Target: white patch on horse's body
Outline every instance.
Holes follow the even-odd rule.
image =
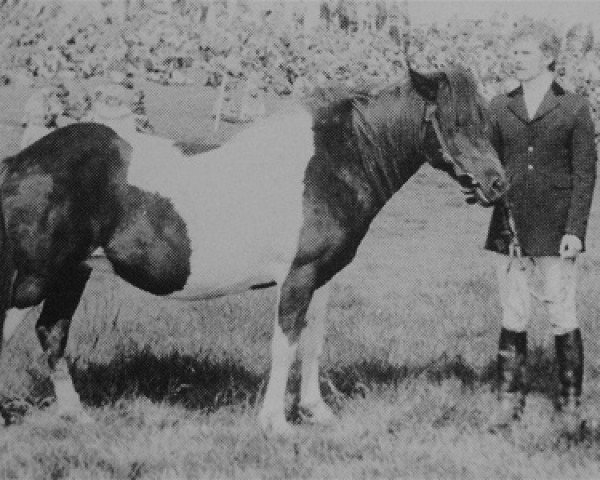
[[[191,273],[184,290],[170,295],[175,298],[198,299],[245,290],[254,285],[275,281],[282,282],[296,253],[302,220],[302,204],[305,170],[314,152],[314,145],[311,114],[304,109],[272,116],[239,133],[220,148],[194,156],[184,156],[171,140],[139,134],[125,139],[132,143],[133,153],[128,178],[130,184],[151,192],[156,192],[171,200],[176,210],[186,223],[192,248]]]
[[[93,419],[86,413],[81,403],[79,395],[75,389],[72,378],[69,371],[65,358],[60,358],[52,372],[50,378],[53,384],[56,396],[56,404],[57,414],[62,417],[74,419],[80,423],[93,423]]]
[[[291,428],[287,423],[284,415],[285,409],[285,394],[287,383],[289,369],[296,356],[297,348],[297,343],[291,343],[279,324],[277,314],[276,316],[273,335],[271,346],[271,369],[268,383],[260,413],[258,418],[263,430],[279,434],[287,435],[291,433]],[[276,302],[276,309],[280,303]]]
[[[325,332],[325,324],[331,284],[329,283],[314,292],[313,296],[307,316],[307,325],[302,333],[300,344],[300,350],[302,362],[300,398],[300,407],[311,410],[317,408],[322,415],[326,415],[327,408],[321,396],[319,374],[319,363],[320,357],[323,351],[323,344]],[[328,416],[332,416],[330,411]]]

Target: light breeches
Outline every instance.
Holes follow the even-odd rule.
[[[506,329],[514,331],[526,331],[531,315],[531,297],[541,301],[547,310],[548,318],[554,335],[560,335],[578,328],[578,322],[576,316],[575,296],[577,279],[577,266],[574,260],[564,260],[557,256],[524,257],[520,260],[509,256],[497,255],[496,271],[499,284],[500,298],[503,312],[502,325]]]

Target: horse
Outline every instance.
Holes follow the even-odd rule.
[[[71,320],[92,270],[85,262],[93,251],[102,248],[116,275],[144,291],[183,300],[198,300],[258,288],[277,288],[269,378],[258,418],[264,431],[288,435],[293,429],[284,416],[284,401],[290,366],[298,351],[302,360],[299,410],[306,422],[329,423],[335,416],[320,394],[319,359],[323,346],[325,310],[330,279],[351,262],[374,217],[401,186],[425,163],[448,173],[454,180],[475,190],[480,205],[488,206],[501,199],[508,187],[504,172],[488,137],[487,107],[470,72],[457,67],[428,74],[410,70],[408,78],[379,89],[353,88],[338,85],[320,87],[293,108],[268,117],[242,131],[216,149],[193,155],[183,153],[172,141],[146,136],[123,138],[103,124],[79,123],[59,128],[3,162],[0,219],[0,313],[12,323],[31,307],[44,301],[35,330],[47,358],[56,393],[58,414],[83,419],[87,417],[72,383],[64,354]],[[314,320],[306,321],[309,304],[314,311]]]

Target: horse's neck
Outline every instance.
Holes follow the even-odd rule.
[[[362,166],[364,170],[370,190],[375,198],[377,206],[377,211],[385,205],[391,198],[419,169],[423,165],[423,161],[420,155],[416,152],[412,153],[402,152],[377,152],[377,161],[373,161],[373,156],[361,157]]]
[[[363,171],[370,189],[380,208],[407,182],[423,163],[423,157],[420,152],[417,120],[410,115],[401,115],[399,111],[412,111],[420,107],[407,100],[401,105],[391,108],[387,103],[387,97],[383,96],[364,107],[354,106],[352,122],[354,139],[350,143],[348,154]]]

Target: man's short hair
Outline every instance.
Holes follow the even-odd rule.
[[[532,21],[517,26],[511,37],[511,43],[524,38],[532,38],[537,41],[540,49],[543,53],[551,57],[553,61],[549,66],[550,71],[554,71],[556,62],[561,50],[561,39],[556,30],[547,23],[539,21]]]

